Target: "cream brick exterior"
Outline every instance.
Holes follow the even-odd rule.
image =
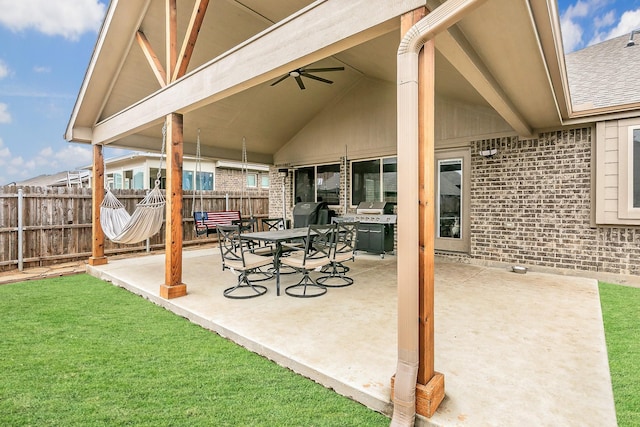
[[[593,129],[589,127],[540,134],[537,139],[521,140],[516,137],[476,141],[471,144],[472,158],[471,189],[471,243],[470,260],[536,266],[566,270],[577,270],[636,275],[640,274],[640,227],[595,226],[592,221],[591,161]],[[498,148],[498,154],[492,158],[484,158],[477,153],[487,147]]]

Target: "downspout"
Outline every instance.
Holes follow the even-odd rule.
[[[469,12],[487,0],[448,0],[409,29],[403,38],[398,49],[397,128],[398,137],[397,150],[399,168],[398,175],[398,210],[401,220],[398,227],[398,357],[394,388],[394,408],[391,426],[414,426],[416,411],[416,397],[415,392],[419,359],[418,335],[419,307],[419,235],[416,231],[419,223],[418,212],[419,205],[418,170],[419,119],[418,114],[418,55],[425,42],[454,24]]]

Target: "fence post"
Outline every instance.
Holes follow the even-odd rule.
[[[18,238],[17,252],[18,260],[18,267],[19,271],[23,271],[23,189],[18,189],[18,201],[17,206],[18,224],[17,228]]]
[[[229,195],[227,192],[225,195],[225,210],[228,211],[229,209]]]

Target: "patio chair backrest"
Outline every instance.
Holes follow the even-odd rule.
[[[351,253],[355,251],[357,240],[358,228],[359,222],[338,222],[337,224],[335,240],[335,249],[333,255],[334,259],[337,254],[342,254]]]
[[[258,230],[256,230],[257,224],[257,219],[255,218],[240,218],[242,219],[234,220],[232,221],[232,225],[240,225],[240,231],[243,232],[253,232]]]
[[[303,265],[309,260],[313,260],[323,258],[330,258],[335,247],[336,224],[325,224],[323,225],[309,225],[305,245],[305,251]]]
[[[240,225],[233,225],[227,226],[219,225],[216,227],[218,238],[218,242],[222,259],[223,269],[225,265],[225,261],[242,261],[244,266],[244,259],[242,249],[242,242],[240,239]]]
[[[262,218],[263,229],[264,231],[279,230],[284,229],[284,219],[282,218],[264,218],[263,220]]]

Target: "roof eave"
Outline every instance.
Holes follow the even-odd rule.
[[[125,58],[134,40],[133,36],[140,26],[151,0],[129,0],[125,1],[111,0],[96,42],[65,132],[65,139],[70,142],[91,142],[93,126],[97,123],[107,98],[122,67]]]

